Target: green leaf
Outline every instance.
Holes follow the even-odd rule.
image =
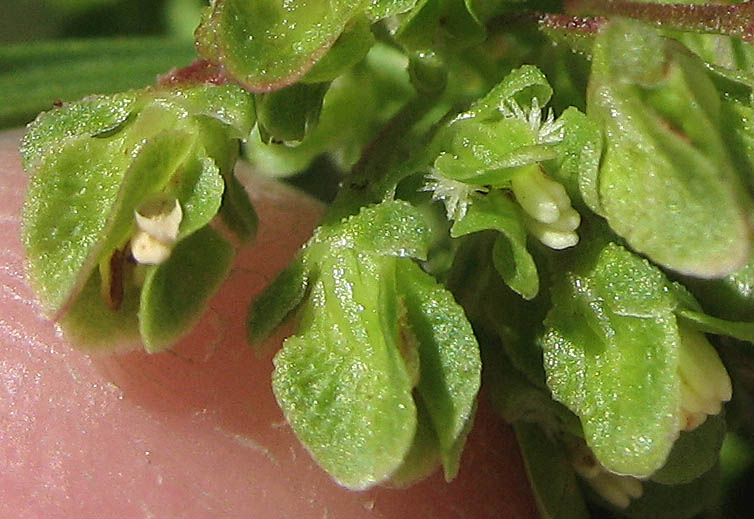
[[[708,472],[719,460],[720,452],[727,429],[725,420],[721,415],[709,416],[704,424],[689,432],[683,431],[674,445],[664,466],[652,475],[652,481],[667,485],[686,484]]]
[[[257,95],[257,113],[260,130],[260,134],[265,142],[272,140],[294,142],[299,142],[316,127],[322,106],[323,98],[329,87],[329,83],[298,83],[277,91]]]
[[[258,224],[258,217],[249,197],[248,193],[243,185],[234,175],[225,176],[225,183],[222,200],[220,208],[220,215],[228,229],[234,233],[241,241],[250,242],[256,235]]]
[[[311,298],[304,310],[298,334],[286,340],[274,362],[273,387],[277,399],[294,431],[319,464],[341,484],[351,489],[362,489],[384,480],[399,468],[412,445],[417,422],[415,405],[411,394],[412,384],[398,345],[398,306],[395,294],[395,258],[357,252],[349,247],[331,251],[318,261],[320,275],[311,287]]]
[[[621,512],[621,514],[632,519],[689,519],[708,509],[714,509],[719,499],[720,485],[720,471],[718,465],[714,467],[702,476],[686,484],[672,485],[665,485],[648,481],[642,483],[644,492],[641,498],[632,501],[629,507]]]
[[[101,252],[109,256],[112,250],[122,248],[128,240],[134,228],[134,213],[144,201],[162,190],[168,183],[173,175],[186,159],[195,141],[195,135],[179,130],[164,130],[145,142],[135,155],[122,180],[117,199],[112,207]]]
[[[405,304],[407,325],[419,343],[420,375],[418,390],[423,401],[426,405],[439,441],[446,480],[450,481],[456,476],[464,443],[472,422],[475,408],[476,396],[480,386],[481,364],[478,345],[472,329],[462,309],[455,301],[450,293],[412,261],[402,260],[398,263],[397,278],[397,288]]]
[[[367,251],[379,255],[420,258],[426,258],[431,239],[430,231],[421,212],[410,204],[399,199],[363,207],[358,214],[350,217],[335,225],[319,227],[308,246],[318,252],[324,247],[344,247]]]
[[[599,194],[599,169],[602,150],[602,137],[598,126],[584,114],[574,107],[570,107],[564,111],[558,119],[564,126],[563,139],[557,146],[558,157],[554,162],[558,165],[555,169],[548,163],[544,164],[547,171],[559,182],[565,186],[572,201],[582,200],[587,207],[597,214],[603,214]]]
[[[130,159],[124,152],[124,138],[110,139],[80,139],[69,142],[41,163],[31,178],[23,215],[23,239],[27,253],[29,278],[44,308],[53,313],[60,313],[68,301],[84,285],[98,259],[111,212],[116,203],[120,187]]]
[[[719,280],[696,280],[690,279],[684,280],[684,284],[691,289],[707,311],[712,314],[733,321],[751,321],[754,317],[754,255],[744,267],[731,274]]]
[[[213,166],[218,168],[224,182],[222,189],[222,199],[219,212],[224,224],[232,232],[243,242],[251,241],[255,236],[258,223],[257,215],[246,190],[234,174],[234,167],[239,155],[239,146],[236,140],[228,138],[227,128],[217,119],[209,117],[200,116],[194,118],[193,122],[199,127],[199,136],[205,153],[209,156]]]
[[[417,427],[413,442],[400,467],[390,475],[389,486],[394,486],[402,488],[412,485],[431,475],[440,466],[440,446],[428,410],[419,396],[416,400],[417,414]]]
[[[212,84],[198,84],[175,90],[167,89],[154,91],[154,95],[157,101],[164,99],[185,109],[191,116],[205,116],[216,120],[226,125],[230,137],[243,140],[247,138],[255,122],[255,110],[253,96],[238,86],[233,84],[216,85]]]
[[[375,38],[372,34],[369,21],[363,17],[359,17],[349,25],[324,57],[320,60],[301,78],[301,82],[308,83],[315,83],[330,82],[342,74],[365,57],[375,42]]]
[[[183,209],[183,217],[179,230],[179,239],[187,236],[208,224],[219,211],[224,191],[225,184],[215,163],[207,157],[199,157],[188,164],[176,175],[172,178],[169,192],[179,200]]]
[[[157,76],[173,67],[187,66],[196,56],[196,52],[190,42],[163,38],[63,40],[36,42],[29,42],[0,46],[0,89],[3,93],[3,102],[0,108],[0,126],[6,127],[17,126],[33,119],[41,110],[47,110],[57,101],[73,101],[92,94],[109,94],[153,84]]]
[[[95,270],[62,319],[61,326],[68,339],[78,348],[94,351],[112,351],[121,345],[131,345],[140,340],[138,320],[138,314],[140,297],[137,287],[126,283],[126,289],[119,308],[115,310],[106,305],[100,291],[102,283],[99,272]]]
[[[687,309],[679,309],[677,312],[679,318],[691,327],[695,329],[703,332],[732,337],[737,339],[754,343],[754,322],[739,322],[729,321],[713,317],[698,311]]]
[[[247,88],[256,92],[270,91],[293,83],[306,73],[327,51],[344,30],[348,22],[364,8],[366,2],[351,0],[336,0],[325,4],[317,2],[303,3],[282,3],[272,0],[216,0],[209,8],[196,34],[200,54],[209,60],[220,63],[234,79],[238,80]]]
[[[226,278],[230,270],[234,253],[233,246],[210,227],[205,226],[177,243],[170,256],[164,263],[149,268],[142,288],[139,315],[139,328],[146,350],[151,353],[163,350],[171,345],[197,322],[208,302]]]
[[[660,38],[653,30],[634,22],[611,22],[595,42],[593,71],[588,93],[588,114],[599,123],[606,138],[606,146],[599,178],[599,188],[601,207],[611,227],[634,248],[663,266],[697,277],[722,277],[742,266],[748,257],[751,237],[747,220],[751,200],[742,187],[723,144],[720,127],[720,101],[702,63],[674,42]]]
[[[483,185],[505,186],[515,174],[519,172],[519,168],[544,160],[555,158],[555,152],[547,146],[537,146],[536,137],[524,121],[506,118],[491,122],[480,122],[473,119],[461,120],[451,126],[454,136],[448,153],[441,154],[435,162],[435,168],[448,178],[474,184]]]
[[[74,103],[68,103],[58,108],[40,114],[28,127],[21,144],[21,152],[25,171],[29,172],[38,165],[46,154],[55,149],[63,146],[66,141],[84,137],[93,137],[113,130],[123,123],[135,107],[137,96],[134,91],[110,96],[91,96]]]
[[[543,519],[586,519],[590,517],[580,490],[577,478],[562,444],[551,438],[537,425],[519,421],[513,425],[539,513]]]
[[[248,325],[249,342],[255,344],[265,338],[276,328],[282,324],[303,299],[307,288],[309,274],[302,259],[299,257],[290,264],[287,268],[280,272],[263,293],[254,300],[249,312]]]
[[[414,53],[425,52],[432,55],[436,54],[443,57],[453,55],[464,49],[480,43],[486,38],[486,29],[477,22],[469,12],[463,2],[455,0],[420,0],[415,7],[402,20],[396,32],[396,38],[403,46]]]
[[[493,192],[475,200],[470,207],[465,217],[454,223],[451,229],[451,236],[456,237],[488,229],[500,231],[505,238],[498,238],[493,249],[493,260],[496,268],[501,276],[510,287],[527,300],[535,297],[539,289],[539,281],[536,265],[526,246],[526,232],[521,221],[520,208],[502,192]]]
[[[366,12],[370,19],[374,20],[378,20],[409,11],[417,4],[417,0],[372,0],[367,7]]]
[[[642,477],[650,475],[663,465],[678,433],[678,412],[680,401],[680,380],[678,372],[680,337],[674,314],[673,298],[668,294],[667,283],[657,269],[620,246],[611,243],[583,256],[573,269],[559,275],[552,288],[552,308],[545,321],[547,328],[543,340],[545,368],[553,395],[581,418],[587,443],[602,464],[610,471]]]
[[[499,109],[508,100],[513,100],[523,108],[531,106],[532,99],[537,98],[540,107],[546,106],[552,96],[552,89],[543,73],[533,65],[525,65],[512,71],[488,93],[474,104],[464,117],[479,117],[484,118],[499,117]]]

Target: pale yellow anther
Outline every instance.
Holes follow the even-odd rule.
[[[544,174],[540,167],[534,167],[521,172],[511,179],[511,187],[517,201],[524,211],[526,227],[535,237],[548,247],[559,250],[574,246],[578,243],[579,238],[575,231],[580,224],[581,219],[579,214],[571,205],[570,199],[564,187]]]
[[[633,499],[639,498],[644,493],[641,481],[634,477],[615,474],[608,471],[601,465],[587,445],[581,440],[571,446],[571,463],[574,469],[602,498],[616,506],[622,508],[628,507]]]
[[[155,265],[163,263],[170,256],[171,250],[171,246],[155,238],[149,234],[143,231],[137,231],[131,242],[131,252],[135,260],[139,263],[149,265]]]
[[[134,212],[136,222],[138,229],[150,235],[157,240],[168,243],[174,242],[177,238],[180,224],[183,216],[182,209],[178,201],[174,199],[172,200],[162,200],[143,205],[139,210]]]
[[[181,207],[177,199],[159,200],[145,204],[139,210],[134,212],[137,229],[131,241],[131,252],[135,260],[140,264],[156,265],[165,261],[170,255],[173,245],[177,239],[183,215]]]
[[[693,330],[685,326],[680,326],[681,347],[679,353],[680,396],[681,426],[684,430],[692,430],[705,421],[707,415],[715,415],[721,411],[723,402],[729,401],[732,396],[732,388],[730,379],[716,351],[708,341],[703,333]]]

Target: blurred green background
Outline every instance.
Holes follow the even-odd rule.
[[[74,100],[89,94],[115,92],[154,83],[156,76],[178,66],[184,66],[194,60],[193,32],[198,23],[202,7],[209,2],[203,0],[5,0],[0,24],[0,127],[16,126],[27,123],[39,112],[50,108],[53,102]]]

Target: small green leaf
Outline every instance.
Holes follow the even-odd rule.
[[[99,273],[96,269],[62,319],[61,326],[66,335],[77,348],[95,351],[111,351],[119,346],[137,343],[140,339],[138,321],[139,299],[139,292],[136,286],[128,285],[121,303],[118,309],[114,310],[106,305],[101,293],[101,279]]]
[[[552,288],[552,308],[545,321],[547,329],[543,338],[545,368],[553,395],[581,418],[587,443],[602,464],[610,471],[640,477],[649,476],[663,465],[678,433],[678,411],[680,403],[680,380],[678,372],[680,337],[674,314],[673,300],[659,270],[620,246],[611,243],[582,256],[574,269],[559,275]]]
[[[540,515],[544,519],[586,519],[590,517],[580,490],[578,480],[566,454],[564,446],[552,438],[548,437],[540,427],[534,424],[518,421],[513,426],[521,450],[529,480]]]
[[[452,0],[419,0],[414,8],[402,19],[399,27],[396,32],[396,38],[403,46],[414,53],[424,52],[430,54],[437,54],[441,56],[452,56],[461,50],[480,43],[486,38],[486,31],[484,26],[480,25],[469,12],[463,2]]]
[[[123,123],[135,107],[137,96],[132,92],[108,96],[91,96],[77,102],[65,104],[61,107],[42,113],[30,124],[21,144],[21,152],[25,171],[29,172],[39,164],[45,155],[53,149],[62,147],[66,141],[82,137],[91,137],[111,131]]]
[[[256,235],[258,224],[258,217],[249,197],[248,193],[243,185],[234,175],[225,176],[225,183],[222,201],[220,208],[220,215],[228,229],[234,233],[241,241],[250,242]]]
[[[378,20],[409,11],[417,4],[417,0],[372,0],[367,7],[366,12],[370,19],[374,20]]]
[[[196,34],[200,54],[211,61],[218,62],[225,67],[232,77],[252,91],[261,92],[273,90],[291,84],[306,73],[327,51],[339,37],[349,21],[363,9],[365,1],[337,0],[325,4],[318,2],[300,3],[283,3],[272,0],[218,0],[209,7]]]
[[[258,95],[256,103],[260,134],[265,142],[276,141],[299,142],[316,127],[322,106],[323,99],[329,87],[329,83],[297,83],[277,91]]]
[[[191,116],[205,116],[216,120],[227,126],[231,138],[246,140],[255,122],[255,112],[253,96],[236,85],[232,84],[215,85],[211,84],[198,84],[175,91],[171,90],[156,90],[154,94],[157,100],[164,99],[185,109]]]
[[[498,191],[489,194],[474,201],[464,218],[454,223],[451,229],[451,236],[456,237],[488,229],[500,231],[505,238],[498,238],[493,249],[493,260],[497,270],[508,285],[527,300],[536,296],[539,288],[539,282],[536,265],[526,246],[526,232],[521,221],[520,208],[503,193]]]
[[[283,323],[290,314],[301,302],[305,294],[308,282],[308,273],[301,258],[297,258],[287,268],[280,272],[262,294],[255,299],[249,311],[248,326],[249,342],[255,344],[266,337],[276,328]]]
[[[720,101],[702,62],[670,40],[661,39],[654,30],[635,22],[614,21],[598,36],[594,48],[593,70],[588,93],[588,114],[599,124],[607,141],[599,177],[599,198],[602,210],[612,228],[634,248],[661,265],[696,277],[722,277],[742,266],[748,258],[751,240],[747,209],[752,202],[740,182],[723,143],[720,126]]]
[[[106,236],[102,249],[103,254],[108,255],[115,249],[123,247],[128,240],[134,228],[134,213],[145,200],[165,187],[173,175],[186,159],[195,141],[195,136],[182,130],[165,130],[146,141],[138,151],[123,178],[117,199],[112,207],[106,231]]]
[[[499,111],[506,101],[510,100],[514,101],[523,108],[531,106],[532,100],[536,98],[540,107],[546,106],[552,96],[552,89],[543,73],[536,67],[529,65],[525,65],[512,71],[486,95],[472,106],[465,116],[486,118],[499,116]]]
[[[398,347],[398,307],[395,294],[395,258],[357,252],[351,249],[330,250],[318,263],[320,275],[311,287],[311,298],[304,310],[299,333],[286,341],[274,361],[273,387],[277,399],[294,431],[319,464],[341,484],[351,489],[362,489],[384,480],[398,469],[412,446],[417,422],[410,378]]]
[[[725,420],[720,414],[708,417],[702,425],[689,432],[682,432],[674,445],[664,466],[652,475],[652,481],[667,485],[686,484],[708,472],[719,460],[720,452],[727,429]]]
[[[684,284],[692,291],[709,313],[733,321],[745,321],[754,319],[754,255],[744,267],[719,280],[697,280],[693,279],[685,280]]]
[[[501,192],[494,192],[475,200],[464,218],[456,222],[451,229],[451,236],[456,237],[493,228],[503,233],[496,240],[493,250],[493,261],[497,270],[510,287],[525,298],[530,299],[536,296],[539,284],[536,266],[526,247],[526,233],[520,220],[520,211],[516,204]]]
[[[428,410],[419,396],[416,400],[417,414],[417,427],[413,442],[400,467],[390,476],[389,485],[401,488],[407,487],[416,483],[432,474],[440,466],[440,446]]]
[[[472,422],[475,409],[476,396],[480,386],[481,364],[478,345],[472,329],[462,309],[455,301],[450,293],[411,260],[402,260],[398,263],[397,288],[405,303],[407,323],[411,332],[418,339],[421,372],[418,389],[422,399],[426,405],[439,441],[446,480],[451,481],[457,473],[464,443]]]
[[[694,329],[704,332],[713,334],[733,337],[740,340],[754,343],[754,322],[743,322],[729,321],[713,317],[701,312],[688,309],[679,309],[677,313],[680,319]]]
[[[689,519],[709,509],[714,510],[719,499],[720,485],[720,468],[716,465],[705,474],[685,484],[668,485],[647,481],[642,483],[644,492],[641,498],[632,501],[628,508],[621,511],[622,515],[632,519]]]
[[[376,41],[372,34],[369,21],[363,17],[357,17],[344,31],[325,56],[320,60],[299,80],[304,83],[320,83],[329,82],[335,79],[364,58]]]
[[[123,137],[111,139],[94,139],[84,138],[71,141],[41,163],[31,178],[23,215],[23,239],[27,253],[29,278],[44,307],[52,313],[61,312],[68,301],[84,285],[97,262],[111,212],[116,203],[121,184],[130,159],[124,152]]]
[[[549,163],[544,165],[548,172],[559,182],[565,186],[572,201],[578,201],[580,197],[588,208],[598,214],[603,214],[599,194],[599,181],[598,177],[602,148],[602,137],[597,125],[584,114],[574,107],[570,107],[564,111],[557,120],[564,125],[563,139],[557,146],[557,168],[551,168]]]
[[[209,226],[202,228],[177,243],[168,260],[157,266],[149,267],[142,289],[139,314],[139,328],[146,350],[151,353],[163,350],[171,345],[192,327],[200,317],[209,300],[215,293],[230,271],[234,251],[232,246]]]
[[[310,247],[318,249],[322,246],[347,247],[371,252],[376,254],[403,257],[425,258],[431,241],[430,231],[421,212],[407,202],[395,200],[374,205],[363,207],[359,213],[344,220],[337,225],[320,227],[313,236]]]
[[[179,201],[183,210],[183,217],[179,230],[179,239],[187,236],[208,224],[217,213],[220,208],[225,186],[223,179],[214,162],[205,156],[189,160],[185,165],[171,180],[171,184],[166,191]]]

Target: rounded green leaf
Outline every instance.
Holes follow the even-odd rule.
[[[288,339],[274,361],[273,387],[277,399],[295,433],[320,465],[341,484],[351,489],[363,489],[386,479],[401,466],[412,445],[417,425],[417,417],[409,374],[399,349],[398,309],[395,291],[395,258],[356,252],[352,249],[333,250],[318,262],[319,278],[311,285],[310,300],[304,310],[299,333]]]
[[[83,138],[71,141],[41,163],[31,178],[23,215],[23,238],[28,260],[28,274],[34,288],[44,307],[52,313],[61,312],[68,301],[84,285],[97,262],[112,210],[115,205],[130,158],[124,151],[123,138],[111,139],[97,139]]]
[[[307,72],[338,38],[351,18],[364,9],[365,2],[356,0],[337,0],[329,2],[308,1],[304,2],[281,2],[274,0],[216,0],[207,11],[202,23],[197,31],[199,53],[211,61],[219,62],[231,76],[252,91],[261,92],[273,90],[293,83]]]
[[[545,321],[547,328],[542,341],[547,382],[554,396],[580,417],[587,443],[601,463],[610,471],[641,477],[649,476],[664,464],[679,431],[680,379],[678,371],[680,339],[671,299],[657,269],[616,244],[609,244],[592,254],[584,254],[575,269],[559,275],[552,288],[552,308]],[[635,292],[630,283],[621,282],[631,277],[639,289]]]
[[[750,247],[750,208],[752,203],[731,163],[722,141],[720,122],[720,102],[702,63],[641,24],[623,21],[611,23],[597,38],[594,49],[594,65],[588,93],[588,114],[601,125],[606,145],[599,176],[599,196],[602,209],[611,227],[634,248],[659,264],[689,275],[701,277],[722,277],[742,266],[748,258]]]
[[[234,253],[232,245],[209,226],[205,226],[177,243],[170,256],[164,263],[149,268],[142,288],[139,312],[139,329],[147,352],[157,352],[169,347],[198,321],[208,301],[226,278],[230,270]]]
[[[410,331],[418,342],[420,363],[420,375],[418,390],[431,418],[439,442],[446,480],[451,481],[457,473],[465,439],[473,421],[477,393],[480,387],[481,363],[478,344],[463,310],[450,293],[411,260],[402,259],[398,261],[397,286],[406,308],[406,322]]]

